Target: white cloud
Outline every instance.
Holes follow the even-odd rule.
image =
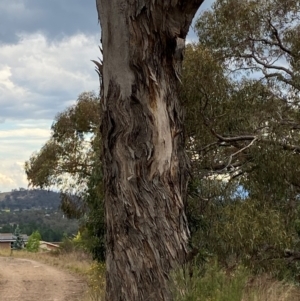
[[[27,181],[24,169],[24,164],[26,160],[28,160],[32,153],[40,149],[50,137],[51,132],[50,131],[51,120],[43,120],[39,121],[27,120],[20,123],[11,122],[7,122],[1,125],[0,130],[0,142],[1,146],[0,151],[0,191],[5,192],[15,188],[27,186]]]
[[[0,163],[0,191],[3,192],[7,192],[19,187],[27,187],[27,181],[26,176],[24,172],[23,164],[20,162],[17,162],[13,163]]]
[[[53,41],[49,41],[43,33],[30,34],[20,33],[18,42],[14,44],[0,44],[0,128],[0,191],[8,191],[15,188],[28,186],[23,166],[33,152],[39,150],[50,137],[50,127],[56,114],[64,110],[75,101],[78,95],[83,91],[98,90],[99,86],[97,75],[94,71],[94,67],[90,60],[99,57],[98,36],[79,34]]]
[[[82,34],[78,34],[55,41],[50,42],[42,33],[28,34],[23,33],[19,35],[19,42],[15,44],[0,45],[0,55],[1,59],[0,68],[0,103],[1,107],[0,118],[13,118],[17,117],[26,119],[31,118],[54,118],[55,114],[65,108],[67,104],[76,99],[77,95],[84,91],[94,90],[98,90],[99,87],[97,75],[94,71],[93,65],[89,60],[96,59],[99,54],[97,46],[98,42],[98,36],[89,36]]]
[[[49,130],[45,129],[37,128],[23,128],[19,129],[11,129],[13,130],[0,131],[0,138],[3,143],[2,137],[3,138],[10,138],[14,139],[21,138],[27,137],[26,138],[30,137],[34,139],[44,139],[42,140],[49,138],[50,135]]]
[[[9,97],[15,97],[13,98],[18,99],[21,97],[28,97],[28,90],[27,92],[25,88],[20,87],[13,83],[12,78],[11,80],[12,74],[11,69],[12,68],[7,65],[1,66],[0,64],[0,94],[1,92],[0,101],[1,106],[6,106],[11,105],[11,102]]]
[[[14,88],[14,86],[10,79],[11,75],[10,67],[8,66],[3,66],[1,70],[0,68],[0,88],[5,89],[10,89],[10,90]]]
[[[18,64],[14,66],[15,73],[13,77],[18,82],[35,83],[32,86],[33,91],[40,93],[45,93],[55,90],[66,91],[68,92],[80,88],[83,90],[87,87],[92,89],[97,87],[97,77],[93,70],[93,64],[88,62],[95,57],[97,48],[97,41],[96,37],[88,37],[82,34],[64,38],[63,40],[50,43],[46,40],[45,36],[41,34],[33,35],[21,35],[19,45],[13,50],[8,48],[3,54],[7,53],[10,58],[13,52],[18,56],[21,49],[22,55],[18,59]]]

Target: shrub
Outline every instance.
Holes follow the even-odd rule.
[[[39,247],[41,238],[39,231],[35,231],[29,236],[28,241],[26,245],[26,250],[30,252],[37,252],[39,251]]]
[[[173,294],[174,301],[229,301],[241,301],[243,296],[245,286],[250,275],[246,269],[240,266],[230,274],[226,273],[227,272],[219,267],[216,261],[211,264],[207,264],[204,269],[204,273],[199,267],[193,266],[187,267],[174,271],[171,276],[171,290]]]

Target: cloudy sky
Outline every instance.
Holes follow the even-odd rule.
[[[50,127],[56,114],[74,103],[80,92],[93,90],[98,92],[98,79],[90,59],[96,59],[99,55],[98,47],[100,36],[100,31],[97,19],[95,0],[0,0],[0,193],[28,185],[24,171],[24,163],[34,151],[38,151],[41,147],[50,137]],[[208,8],[213,0],[206,0],[200,10]],[[188,39],[194,39],[195,35],[191,30]]]

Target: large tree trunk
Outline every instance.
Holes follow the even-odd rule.
[[[106,301],[171,300],[168,288],[168,274],[171,269],[184,261],[187,254],[187,241],[189,235],[183,201],[187,184],[187,158],[184,153],[183,116],[177,94],[184,41],[193,17],[203,0],[96,0],[102,32],[103,62],[103,110],[102,131],[104,148],[103,155],[107,234],[106,275]]]

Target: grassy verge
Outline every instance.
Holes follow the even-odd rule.
[[[11,255],[10,251],[0,251],[0,256],[11,256],[17,258],[21,258],[34,260],[56,267],[84,276],[90,267],[92,263],[92,261],[86,254],[82,252],[60,253],[44,252],[38,253],[34,253],[28,252],[24,250],[18,251],[14,250]]]
[[[216,264],[211,263],[206,267],[205,272],[195,268],[180,269],[171,274],[171,287],[175,301],[291,301],[300,300],[300,288],[293,284],[275,280],[266,275],[262,275],[253,277],[245,268],[241,267],[230,273],[219,268]],[[88,255],[81,251],[46,253],[31,253],[24,251],[14,251],[12,256],[18,258],[22,258],[34,260],[77,274],[85,280],[87,284],[87,293],[82,297],[82,301],[104,301],[105,279],[105,268],[104,264],[100,264],[93,261]],[[10,256],[10,251],[6,251],[0,250],[0,256]]]
[[[259,276],[254,278],[250,278],[246,287],[244,293],[242,301],[293,301],[300,300],[300,290],[299,286],[289,283],[283,281],[279,281],[272,279],[266,275],[262,275],[264,276]]]
[[[300,300],[300,288],[293,284],[275,280],[265,275],[261,275],[253,277],[245,268],[241,267],[230,273],[221,269],[215,264],[211,264],[206,267],[205,272],[195,268],[179,269],[172,274],[171,287],[175,301],[289,301]]]

